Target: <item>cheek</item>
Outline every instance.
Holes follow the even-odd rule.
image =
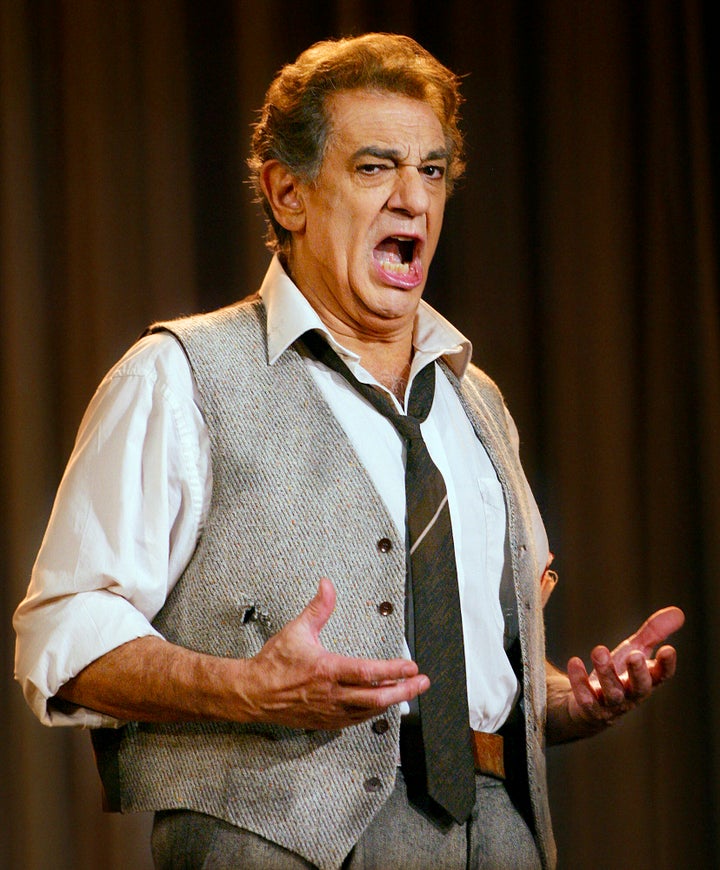
[[[316,258],[321,261],[332,261],[337,259],[338,239],[331,219],[322,215],[318,215],[319,219],[316,220],[310,230],[309,237],[310,245]]]
[[[350,251],[358,245],[360,232],[359,227],[359,222],[355,220],[347,208],[331,208],[326,210],[321,219],[320,225],[317,229],[317,237],[324,245],[328,254],[332,251],[336,257],[344,251]]]
[[[430,230],[429,235],[430,248],[429,252],[432,256],[434,252],[438,242],[442,228],[444,213],[444,204],[433,213],[429,229]]]

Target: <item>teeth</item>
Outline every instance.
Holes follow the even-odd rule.
[[[386,271],[397,274],[407,275],[410,270],[410,264],[408,263],[385,261],[383,263],[383,267]]]
[[[404,263],[398,259],[396,259],[396,255],[386,252],[385,252],[377,258],[383,269],[394,274],[399,274],[406,275],[410,272],[411,264],[409,263]]]

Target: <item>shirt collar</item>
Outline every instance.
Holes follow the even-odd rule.
[[[274,256],[269,267],[259,293],[267,312],[267,333],[269,362],[271,366],[289,346],[307,331],[314,329],[322,332],[334,349],[344,357],[357,361],[359,357],[339,344],[330,334],[315,310],[285,271],[278,258]],[[417,354],[429,360],[443,358],[458,379],[463,376],[472,356],[472,344],[466,337],[422,299],[416,315],[413,340],[413,345]]]

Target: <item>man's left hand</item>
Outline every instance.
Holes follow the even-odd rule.
[[[657,686],[674,675],[676,668],[676,651],[672,646],[664,645],[664,641],[684,624],[684,614],[679,608],[672,606],[658,611],[648,618],[640,628],[611,651],[604,645],[595,646],[591,654],[593,669],[589,674],[581,658],[571,657],[565,675],[548,663],[547,672],[548,702],[548,742],[557,743],[591,735],[603,730],[649,697]]]

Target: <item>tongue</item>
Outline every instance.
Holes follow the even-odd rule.
[[[389,260],[397,262],[402,262],[402,257],[399,244],[396,239],[388,238],[379,243],[374,250],[378,260]]]

